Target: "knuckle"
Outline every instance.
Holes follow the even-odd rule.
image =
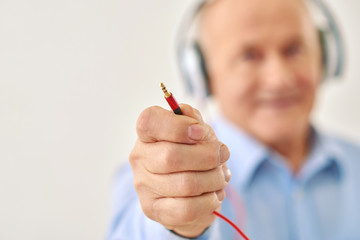
[[[166,170],[166,171],[170,172],[175,169],[176,165],[177,158],[175,156],[174,149],[171,147],[169,146],[165,148],[162,155],[162,169]]]
[[[138,165],[138,164],[142,157],[142,150],[141,152],[142,147],[144,147],[138,139],[135,144],[135,145],[131,151],[129,155],[129,162],[132,167],[132,168],[136,168]]]
[[[167,172],[176,172],[182,169],[183,162],[182,160],[181,153],[179,152],[177,147],[176,144],[171,143],[167,143],[163,145],[163,149],[161,157],[162,158],[161,161],[160,160],[162,166],[160,167],[163,169]]]
[[[133,182],[135,190],[138,192],[140,191],[142,184],[139,180],[136,179],[135,178]]]
[[[140,200],[141,205],[143,212],[147,217],[151,219],[156,220],[155,217],[155,215],[153,205],[148,199],[144,200],[144,198],[142,201]]]
[[[136,125],[136,129],[138,133],[140,133],[148,131],[150,119],[151,119],[151,111],[152,113],[151,107],[149,108],[147,108],[141,112],[138,118]]]
[[[138,177],[135,173],[134,178],[133,182],[134,186],[134,187],[137,192],[142,191],[140,190],[144,189],[144,182],[143,182],[141,177]]]
[[[130,152],[129,157],[129,161],[132,167],[133,166],[134,166],[136,162],[136,161],[138,158],[138,154],[135,148]]]
[[[149,179],[149,177],[146,172],[145,172],[140,169],[133,169],[133,183],[134,187],[138,194],[144,194],[150,191],[151,187],[151,186],[147,180],[145,179]]]
[[[141,112],[138,118],[136,125],[136,129],[138,134],[145,134],[149,132],[152,126],[152,117],[155,112],[160,107],[156,106],[152,106],[152,107],[147,108]]]

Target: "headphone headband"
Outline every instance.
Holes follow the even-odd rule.
[[[181,74],[186,83],[186,86],[189,93],[197,98],[203,99],[210,95],[207,74],[205,67],[205,62],[199,46],[194,35],[194,30],[197,30],[195,25],[196,19],[204,5],[215,0],[198,0],[190,6],[183,16],[178,28],[175,39],[176,55],[177,64]],[[344,60],[345,52],[342,37],[334,16],[327,5],[321,0],[304,0],[308,6],[312,17],[319,32],[321,41],[324,67],[324,78],[337,78],[341,76],[344,70]]]

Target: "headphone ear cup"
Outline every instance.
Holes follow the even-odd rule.
[[[321,56],[322,60],[323,70],[324,75],[326,75],[328,72],[328,49],[326,40],[326,36],[324,32],[322,30],[318,30],[318,34],[320,43],[321,51]],[[326,78],[326,76],[323,77]]]
[[[336,78],[340,77],[343,73],[344,69],[344,47],[342,43],[342,39],[340,37],[337,33],[319,29],[318,31],[321,47],[322,54],[323,72],[324,79],[330,78]]]
[[[344,46],[342,36],[338,25],[335,18],[330,9],[327,5],[323,0],[309,0],[305,2],[307,2],[312,15],[313,19],[318,30],[322,51],[323,73],[324,79],[332,79],[340,77],[343,74],[344,70],[345,47]]]
[[[199,64],[200,68],[204,81],[204,82],[206,89],[206,96],[210,96],[211,95],[211,91],[208,72],[204,55],[198,42],[195,42],[194,45],[194,50],[196,51]]]
[[[189,94],[197,98],[205,98],[210,95],[208,84],[208,77],[205,63],[204,58],[198,43],[195,42],[183,48],[181,57],[180,58],[180,63],[181,71],[185,80],[186,84],[186,88]]]

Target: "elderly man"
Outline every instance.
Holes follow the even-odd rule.
[[[131,167],[125,167],[119,172],[114,202],[114,215],[108,239],[229,239],[233,239],[234,231],[211,213],[216,210],[233,219],[246,221],[245,232],[251,240],[274,239],[278,240],[293,239],[360,239],[360,189],[357,185],[360,181],[360,148],[338,139],[320,134],[311,125],[309,118],[318,87],[322,79],[322,66],[321,49],[317,33],[303,0],[218,0],[210,2],[202,9],[200,23],[200,44],[204,54],[212,94],[219,103],[222,116],[210,126],[205,123],[197,110],[187,105],[181,105],[183,117],[159,107],[150,107],[142,112],[137,123],[138,139],[130,156]],[[230,194],[225,198],[225,188]]]

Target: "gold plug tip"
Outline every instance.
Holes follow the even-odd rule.
[[[166,87],[162,81],[160,84],[160,88],[161,86],[163,93],[164,91],[165,97],[170,97],[171,95],[172,94],[168,92],[166,88]]]

